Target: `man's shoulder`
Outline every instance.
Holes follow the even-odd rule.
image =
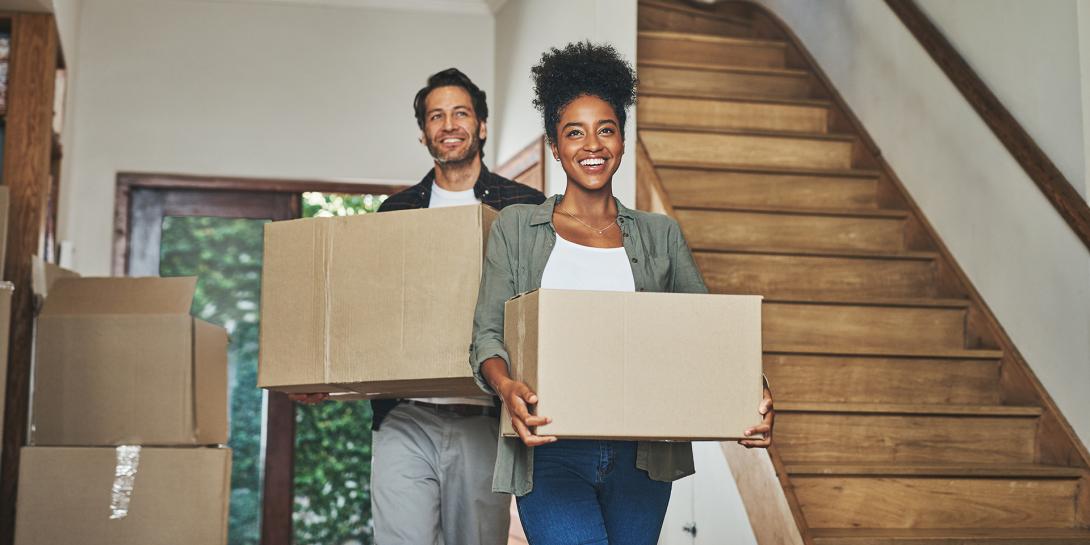
[[[497,200],[498,208],[505,209],[510,206],[518,204],[525,204],[534,205],[541,204],[546,198],[544,194],[540,191],[524,184],[512,180],[490,171],[488,172],[491,184],[498,192]]]

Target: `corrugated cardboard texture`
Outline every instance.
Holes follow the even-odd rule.
[[[539,429],[537,433],[562,437],[655,440],[731,440],[741,438],[744,429],[758,423],[762,383],[760,296],[538,290],[507,302],[504,339],[512,358],[512,376],[531,385],[540,396],[536,413],[553,418],[553,423]],[[514,435],[508,419],[503,419],[503,435]]]
[[[14,285],[9,282],[0,282],[0,422],[3,422],[5,407],[6,383],[6,379],[8,367],[8,355],[11,313],[11,303],[14,289]],[[2,454],[2,444],[0,444],[0,454]]]
[[[353,391],[372,397],[479,395],[467,363],[474,313],[487,233],[497,213],[486,205],[447,208],[403,211],[341,218],[317,218],[271,223],[266,226],[262,293],[261,352],[258,383],[261,387],[290,392]]]
[[[116,462],[115,448],[102,448],[27,447],[21,453],[15,545],[55,545],[65,543],[84,545],[150,544],[161,545],[226,545],[228,504],[230,493],[231,450],[224,448],[142,448],[126,518],[111,520],[111,490]]]
[[[226,444],[227,440],[227,387],[226,334],[222,328],[194,320],[188,312],[195,285],[194,278],[63,278],[55,283],[38,320],[31,444],[83,446],[133,444],[158,445]]]

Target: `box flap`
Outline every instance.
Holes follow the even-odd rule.
[[[228,399],[228,336],[224,328],[199,320],[194,320],[194,361],[193,366],[194,402],[196,429],[196,442],[200,444],[226,444],[228,437]]]
[[[38,256],[32,256],[31,261],[32,270],[31,281],[31,285],[32,293],[38,297],[45,298],[48,294],[49,289],[58,279],[62,278],[79,277],[78,273],[61,267],[52,263],[46,262]]]
[[[100,278],[60,278],[51,288],[41,316],[68,315],[132,314],[139,315],[164,314],[188,314],[196,287],[197,277],[174,277],[166,278],[150,277],[138,278],[104,277]]]

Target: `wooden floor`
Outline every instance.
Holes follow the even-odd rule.
[[[744,16],[712,15],[670,0],[640,0],[638,137],[712,292],[764,294],[765,367],[777,399],[776,457],[787,475],[786,487],[801,514],[805,542],[817,545],[1089,544],[1086,470],[1041,462],[1042,407],[1013,401],[1003,391],[1005,353],[981,331],[977,311],[922,227],[921,219],[871,157],[806,62],[785,40],[771,39]]]

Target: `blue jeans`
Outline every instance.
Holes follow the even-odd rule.
[[[529,494],[516,498],[519,514],[530,545],[574,545],[578,544],[653,545],[657,543],[669,501],[672,483],[651,480],[646,472],[636,467],[637,442],[585,440],[561,440],[534,449],[533,489]]]

